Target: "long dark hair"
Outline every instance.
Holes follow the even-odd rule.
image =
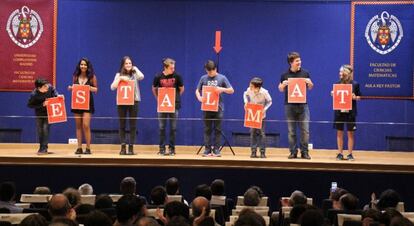
[[[78,77],[81,73],[80,64],[82,61],[85,61],[87,65],[87,69],[86,74],[89,80],[90,79],[95,75],[95,73],[92,64],[87,58],[84,57],[80,59],[73,74],[74,77]]]
[[[120,74],[125,74],[132,75],[134,72],[135,74],[134,65],[132,58],[128,56],[124,56],[121,61],[119,71]],[[125,61],[129,59],[130,60],[132,64],[132,68],[130,72],[127,72],[124,68]]]

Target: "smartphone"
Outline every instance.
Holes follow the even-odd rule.
[[[335,191],[337,188],[337,182],[331,182],[331,186],[330,190],[331,192],[335,192]]]

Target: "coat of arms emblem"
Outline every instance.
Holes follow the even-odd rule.
[[[380,54],[384,55],[394,50],[400,43],[403,36],[403,30],[400,22],[397,17],[394,16],[385,11],[384,11],[379,15],[377,15],[371,18],[366,27],[365,32],[365,37],[368,43],[372,49]]]
[[[9,36],[14,43],[22,48],[28,48],[34,45],[40,38],[43,32],[43,24],[41,19],[38,13],[32,9],[24,5],[20,10],[18,9],[12,12],[8,19],[7,23],[6,30]]]

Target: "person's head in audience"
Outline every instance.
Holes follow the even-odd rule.
[[[0,201],[7,202],[9,202],[14,201],[16,194],[16,188],[14,183],[9,181],[8,181],[0,184]]]
[[[105,194],[100,194],[102,195],[97,195],[95,201],[95,208],[98,209],[104,209],[113,208],[113,201],[109,195]]]
[[[381,212],[380,218],[379,220],[380,224],[382,224],[386,226],[389,226],[391,222],[391,220],[395,217],[403,217],[401,213],[394,208],[390,207],[388,208],[387,208]]]
[[[289,213],[290,223],[293,224],[298,224],[300,218],[303,213],[310,209],[315,209],[317,208],[311,205],[305,204],[299,204],[294,206],[293,207]]]
[[[291,195],[289,199],[289,205],[292,206],[300,204],[306,204],[307,202],[307,198],[305,194],[301,191],[297,190],[295,190]]]
[[[154,218],[148,217],[143,217],[139,219],[137,226],[160,226],[160,225]]]
[[[107,215],[100,211],[91,211],[86,217],[84,226],[112,226],[112,221]]]
[[[120,184],[120,190],[121,194],[125,195],[128,194],[135,194],[136,192],[136,180],[132,177],[124,177]]]
[[[302,226],[323,226],[325,222],[324,223],[324,218],[322,213],[320,210],[316,209],[308,209],[300,216],[299,223]]]
[[[210,212],[210,205],[209,200],[208,200],[204,197],[200,196],[198,197],[197,197],[193,200],[191,205],[192,207],[192,214],[194,218],[201,216],[203,209],[205,209],[205,216],[209,216]]]
[[[48,222],[47,221],[42,215],[38,214],[31,214],[23,219],[19,225],[20,226],[48,226]]]
[[[62,194],[57,194],[53,195],[49,202],[48,209],[48,211],[52,219],[58,217],[65,217],[74,220],[76,219],[76,212],[72,208],[66,196]]]
[[[396,208],[397,205],[400,201],[400,197],[398,193],[394,190],[392,189],[388,189],[384,191],[383,191],[380,196],[377,205],[377,207],[379,210],[383,210],[387,208]]]
[[[358,208],[359,199],[354,195],[350,193],[349,193],[342,195],[339,201],[342,210],[350,211],[355,210],[359,209]]]
[[[390,226],[414,226],[413,222],[412,222],[408,219],[404,217],[395,217],[391,219]]]
[[[168,179],[167,179],[165,183],[165,188],[168,195],[179,195],[179,182],[177,178],[173,177],[172,177]]]
[[[198,185],[195,189],[195,197],[202,196],[209,200],[211,200],[212,192],[210,186],[209,186],[206,184],[202,184]]]
[[[44,195],[52,194],[50,188],[46,186],[39,186],[35,188],[33,192],[33,194]]]
[[[197,225],[198,226],[215,226],[216,224],[216,223],[213,217],[209,216],[207,216],[201,220]]]
[[[254,189],[258,192],[260,198],[264,197],[265,195],[263,191],[259,186],[254,185],[249,188]]]
[[[374,222],[378,222],[380,218],[381,214],[381,212],[376,209],[371,209],[373,208],[366,210],[362,212],[362,225],[365,226],[370,226],[370,224]]]
[[[68,188],[64,190],[63,193],[67,198],[69,201],[69,202],[73,208],[77,208],[75,207],[80,204],[81,198],[81,196],[78,190],[73,188]]]
[[[235,223],[234,226],[266,226],[266,224],[264,218],[253,210],[251,209],[246,208],[241,211],[238,218]]]
[[[118,222],[122,225],[128,225],[133,224],[137,221],[136,220],[143,216],[144,216],[145,210],[145,202],[140,198],[135,195],[129,194],[125,195],[123,195],[118,201],[116,207],[117,218]]]
[[[348,191],[342,188],[337,187],[335,191],[331,192],[330,197],[330,198],[332,201],[332,208],[337,210],[341,209],[341,207],[339,201],[340,197],[347,193],[348,193]]]
[[[167,193],[164,187],[162,186],[155,186],[151,191],[150,198],[151,196],[151,204],[154,205],[164,205],[167,201],[168,200]]]
[[[178,201],[171,201],[165,205],[164,212],[165,217],[166,215],[167,221],[170,221],[173,217],[177,216],[181,216],[188,220],[189,218],[189,207],[183,203]]]
[[[216,179],[211,183],[210,188],[211,186],[212,195],[219,196],[224,196],[225,194],[225,185],[224,180],[220,179]]]
[[[73,219],[70,219],[65,217],[55,217],[57,218],[53,218],[51,224],[50,222],[49,226],[76,226],[80,225]]]
[[[244,193],[244,205],[247,206],[258,206],[260,202],[260,198],[259,194],[256,189],[250,188]]]
[[[81,204],[77,206],[76,205],[75,209],[77,216],[80,215],[85,215],[90,213],[91,212],[95,210],[95,207],[93,205],[89,204]]]
[[[80,185],[78,189],[78,190],[81,196],[82,195],[92,195],[93,193],[93,189],[92,185],[91,185],[87,183],[83,183],[85,184]]]
[[[175,216],[169,220],[166,225],[167,226],[190,226],[190,224],[187,218],[186,218],[182,216]]]

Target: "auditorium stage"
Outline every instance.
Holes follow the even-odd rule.
[[[365,172],[374,172],[405,173],[414,174],[414,152],[357,151],[354,151],[355,161],[337,161],[335,158],[336,154],[336,150],[312,150],[310,153],[312,160],[296,159],[287,159],[288,151],[286,148],[267,148],[267,159],[253,159],[249,157],[251,150],[247,147],[233,147],[233,151],[237,154],[233,156],[228,146],[222,150],[222,157],[202,157],[201,153],[196,156],[199,146],[176,146],[176,156],[163,156],[157,155],[158,147],[154,145],[136,145],[135,148],[137,154],[132,156],[119,156],[119,145],[92,145],[92,155],[75,155],[74,152],[77,146],[66,144],[49,144],[49,150],[52,154],[38,156],[36,153],[38,144],[0,144],[0,164],[5,165],[35,165],[60,166],[64,165],[73,166],[121,167],[174,167],[197,168],[246,168],[282,170],[334,171]]]

